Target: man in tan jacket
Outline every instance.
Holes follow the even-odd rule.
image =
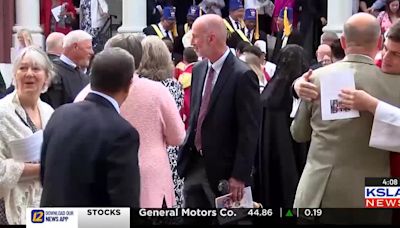
[[[307,161],[296,192],[294,208],[364,208],[364,186],[366,177],[386,177],[390,176],[389,167],[389,152],[369,147],[369,139],[373,117],[370,113],[360,111],[360,117],[351,119],[323,121],[321,114],[321,101],[319,99],[312,102],[302,102],[291,128],[294,139],[299,142],[305,142],[311,140]],[[351,16],[344,26],[344,34],[341,38],[342,45],[345,50],[346,56],[344,60],[316,70],[311,77],[311,81],[320,91],[320,78],[341,70],[350,69],[354,71],[355,85],[357,89],[362,89],[375,96],[395,104],[399,104],[400,92],[396,92],[400,82],[398,77],[382,73],[374,64],[373,59],[382,43],[379,26],[374,17],[364,13]],[[390,223],[390,214],[371,211],[343,211],[343,213],[325,214],[320,218],[320,222],[337,224],[344,223]]]

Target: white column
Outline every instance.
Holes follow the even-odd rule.
[[[327,8],[328,12],[328,16],[327,20],[328,24],[323,28],[323,31],[330,31],[334,32],[340,36],[343,31],[343,26],[346,21],[352,14],[353,5],[353,1],[351,0],[328,0],[328,6]]]
[[[18,46],[17,35],[18,30],[22,28],[28,29],[31,33],[33,41],[33,43],[41,47],[44,47],[44,37],[42,33],[43,31],[40,25],[40,0],[28,0],[30,1],[22,0],[15,0],[16,19],[16,23],[13,29],[14,33],[13,38],[13,46],[16,47]]]
[[[147,23],[146,22],[147,18],[146,14],[147,10],[147,5],[146,0],[123,0],[122,7],[123,10],[122,15],[122,25],[118,28],[118,32],[123,33],[142,33],[143,28],[145,28]]]

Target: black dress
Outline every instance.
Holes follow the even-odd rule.
[[[263,204],[264,208],[280,208],[278,207],[292,208],[297,187],[306,159],[308,149],[306,144],[300,144],[295,142],[291,136],[290,127],[292,120],[290,116],[292,108],[293,100],[291,88],[294,78],[290,79],[287,73],[293,74],[297,77],[309,68],[299,67],[303,70],[285,70],[293,66],[291,62],[283,61],[279,56],[277,70],[274,76],[260,96],[263,108],[260,138],[260,149],[256,158],[254,181],[254,195],[255,201]],[[289,57],[292,61],[296,61],[300,62],[302,58],[294,56],[290,53]],[[282,54],[294,46],[301,49],[298,45],[288,45],[282,50]]]

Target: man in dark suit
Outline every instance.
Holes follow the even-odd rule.
[[[194,5],[193,5],[189,7],[186,18],[186,23],[180,26],[178,26],[178,34],[185,34],[191,29],[194,22],[200,15],[200,9],[198,6]]]
[[[279,51],[287,45],[290,44],[296,44],[301,46],[303,42],[303,40],[301,34],[295,28],[294,30],[292,26],[293,20],[293,10],[294,9],[285,7],[285,8],[281,10],[279,16],[277,20],[278,30],[279,30],[277,34],[276,35],[276,41],[272,56],[272,63],[276,63],[278,57]],[[286,19],[285,17],[286,14]]]
[[[178,53],[183,54],[184,48],[185,48],[182,40],[183,36],[191,30],[193,22],[200,16],[200,9],[198,6],[194,5],[193,5],[189,7],[186,18],[187,20],[187,22],[177,27],[178,34],[177,43],[177,47],[176,49]]]
[[[187,137],[178,157],[178,173],[185,178],[184,194],[185,200],[185,207],[196,208],[206,208],[215,207],[214,203],[215,197],[222,194],[218,189],[219,184],[228,182],[233,202],[242,199],[244,187],[250,184],[252,168],[257,147],[261,110],[258,79],[254,72],[243,62],[234,56],[226,45],[226,33],[223,19],[217,15],[212,14],[200,16],[194,23],[192,30],[193,37],[192,43],[197,53],[206,59],[195,65],[192,72],[191,114],[187,133]]]
[[[300,18],[299,17],[300,27],[300,33],[304,40],[302,46],[308,55],[309,58],[312,59],[320,43],[320,38],[322,34],[322,29],[327,23],[327,0],[317,0],[319,1],[311,0],[298,0],[296,3],[299,8],[300,14],[299,12]]]
[[[253,44],[258,40],[262,40],[266,42],[268,45],[267,35],[266,33],[260,30],[259,29],[258,24],[257,13],[256,9],[250,8],[249,8],[245,10],[244,22],[245,26],[243,30],[242,29],[243,33],[251,44]],[[238,32],[234,34],[238,35]]]
[[[168,7],[164,7],[163,12],[163,16],[162,14],[161,21],[157,24],[152,24],[149,26],[143,29],[143,33],[147,36],[150,35],[154,35],[159,37],[160,39],[167,38],[174,42],[175,39],[177,35],[178,34],[174,34],[174,29],[176,25],[175,9],[170,6],[166,6]]]
[[[92,36],[84,31],[80,30],[73,30],[65,36],[63,46],[64,48],[63,53],[60,58],[53,61],[56,74],[49,88],[46,93],[42,94],[41,99],[45,102],[49,104],[55,109],[64,104],[73,102],[78,93],[89,83],[89,78],[84,72],[89,67],[90,61],[94,53],[92,47]]]
[[[45,128],[41,158],[41,179],[43,186],[43,191],[41,201],[41,206],[46,207],[60,206],[65,207],[73,206],[98,207],[120,206],[139,207],[139,201],[140,181],[138,163],[139,136],[137,131],[125,120],[119,115],[119,107],[124,101],[128,95],[132,77],[134,72],[134,61],[132,56],[125,50],[118,48],[109,48],[96,55],[93,62],[91,81],[92,92],[81,102],[65,105],[56,110]]]
[[[143,33],[147,36],[149,35],[153,35],[157,36],[161,39],[169,39],[173,44],[173,49],[172,53],[174,53],[174,55],[182,55],[183,50],[183,46],[180,37],[179,39],[178,31],[176,25],[175,8],[171,6],[166,6],[163,10],[163,14],[161,18],[161,21],[157,24],[152,24],[149,26],[143,29]]]
[[[228,34],[227,41],[227,45],[231,48],[236,48],[237,45],[241,40],[248,41],[244,34],[242,30],[244,26],[242,25],[244,14],[244,8],[243,1],[241,0],[230,0],[229,3],[229,16],[225,18],[224,19],[224,23],[226,27]]]

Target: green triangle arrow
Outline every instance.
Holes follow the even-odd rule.
[[[293,212],[292,214],[291,210],[288,210],[288,211],[285,216],[288,217],[293,217]]]

